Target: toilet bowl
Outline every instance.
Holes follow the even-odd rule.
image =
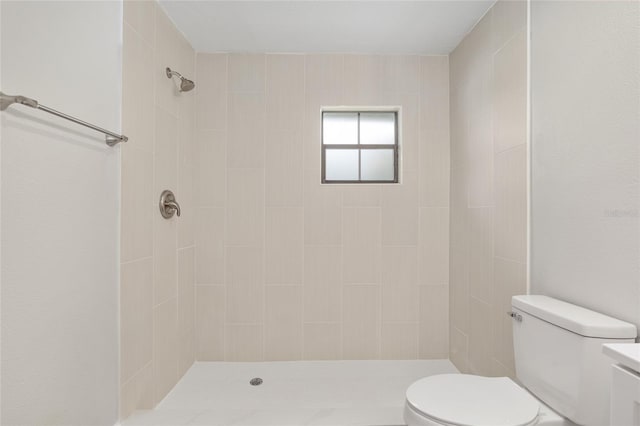
[[[424,378],[413,383],[407,390],[404,417],[406,423],[410,426],[524,426],[534,425],[555,426],[575,426],[575,424],[559,415],[524,389],[507,377],[489,377],[461,374],[444,374]]]
[[[527,426],[531,425],[562,426],[576,425],[601,426],[608,424],[609,416],[610,361],[602,352],[602,345],[612,343],[633,343],[637,335],[636,326],[572,304],[545,296],[526,295],[512,297],[512,311],[507,314],[513,319],[514,355],[517,378],[524,388],[507,377],[487,377],[463,374],[451,374],[431,376],[416,381],[407,389],[404,416],[407,426]]]

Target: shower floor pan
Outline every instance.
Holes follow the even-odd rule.
[[[154,410],[138,411],[123,422],[122,426],[167,426],[190,425],[209,426],[226,425],[266,426],[307,425],[340,426],[404,425],[402,417],[406,389],[415,380],[429,375],[458,372],[449,360],[375,361],[310,361],[246,363],[196,362],[166,397]]]

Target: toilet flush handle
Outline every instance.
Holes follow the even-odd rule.
[[[508,314],[507,315],[519,322],[522,322],[522,315],[516,312],[510,311],[506,313]]]

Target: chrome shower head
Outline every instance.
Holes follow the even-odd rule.
[[[180,91],[185,92],[187,92],[195,88],[195,83],[191,80],[181,77]]]
[[[181,82],[180,83],[180,92],[187,92],[195,88],[195,83],[191,80],[188,79],[184,77],[179,73],[170,69],[168,66],[166,69],[166,74],[169,79],[171,79],[174,75],[180,78]]]

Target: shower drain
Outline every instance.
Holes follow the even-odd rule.
[[[255,386],[261,385],[263,383],[263,379],[259,378],[254,378],[249,381],[250,385]]]

